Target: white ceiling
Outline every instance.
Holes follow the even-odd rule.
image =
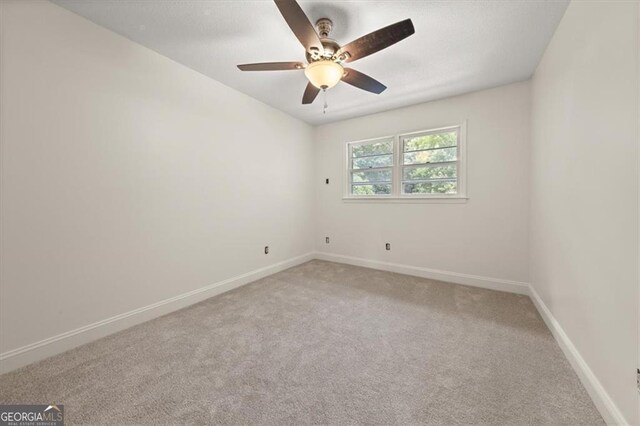
[[[262,72],[240,72],[236,64],[269,61],[304,61],[304,51],[272,1],[194,0],[53,0],[53,2],[157,52],[300,119],[315,125],[363,115],[528,79],[532,75],[568,4],[568,0],[506,1],[487,0],[465,1],[299,1],[312,22],[322,17],[329,17],[335,23],[331,37],[344,44],[367,33],[406,18],[412,18],[416,31],[414,35],[389,48],[349,65],[387,85],[388,89],[378,96],[342,83],[327,92],[329,107],[326,115],[322,114],[322,95],[311,105],[300,104],[306,81],[302,71]]]

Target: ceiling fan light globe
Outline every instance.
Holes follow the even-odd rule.
[[[334,87],[341,79],[344,74],[344,68],[339,64],[330,60],[320,60],[322,61],[313,62],[305,68],[305,74],[309,81],[316,87],[320,89],[326,89]]]

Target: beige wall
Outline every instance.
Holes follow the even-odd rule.
[[[528,229],[529,169],[529,83],[524,82],[317,127],[316,135],[316,182],[318,186],[316,246],[322,252],[431,269],[492,279],[528,282]],[[343,194],[345,142],[366,139],[460,123],[467,119],[467,203],[398,204],[375,202],[343,202]],[[392,251],[385,251],[384,242],[392,242]],[[331,236],[331,244],[325,244],[324,236]],[[330,185],[324,185],[324,178],[330,178]]]
[[[637,364],[638,238],[638,51],[637,2],[572,2],[534,75],[532,86],[532,157],[531,242],[531,283],[600,382],[610,398],[630,424],[638,424],[637,397],[634,374]]]
[[[312,131],[311,127],[46,1],[1,1],[1,129],[2,263],[0,293],[0,353],[200,288],[234,276],[312,251],[313,237]],[[262,250],[268,243],[272,252],[266,257]]]

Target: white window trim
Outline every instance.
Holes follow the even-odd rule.
[[[392,164],[388,168],[392,168],[392,192],[394,192],[396,165],[397,160],[396,158],[397,136],[393,135],[386,136],[363,140],[347,142],[345,152],[345,162],[343,166],[344,174],[344,183],[343,181],[344,194],[343,198],[364,200],[367,199],[388,199],[393,197],[393,195],[379,195],[374,197],[354,195],[350,194],[351,176],[351,163],[352,147],[360,145],[392,140]]]
[[[464,203],[468,200],[467,189],[467,154],[466,150],[467,134],[467,122],[465,119],[462,123],[423,130],[409,132],[363,140],[345,142],[343,169],[343,202],[416,203]],[[457,159],[458,193],[454,194],[402,194],[401,188],[403,167],[401,139],[410,135],[436,133],[452,129],[458,129]],[[356,145],[380,141],[393,139],[393,163],[392,194],[372,196],[352,195],[350,189],[350,175],[351,147]]]

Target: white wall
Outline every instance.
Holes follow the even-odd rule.
[[[534,76],[532,86],[532,126],[531,281],[534,288],[629,424],[639,424],[635,373],[637,357],[638,244],[638,51],[637,2],[571,2]]]
[[[309,252],[315,247],[325,253],[442,271],[443,278],[472,277],[500,283],[531,283],[629,423],[638,423],[634,373],[636,367],[638,191],[637,146],[637,3],[572,3],[531,83],[525,82],[313,128],[45,1],[1,1],[0,80],[1,241],[0,290],[0,354],[163,300]],[[468,199],[466,203],[391,204],[342,202],[344,142],[459,123],[467,119]],[[392,242],[392,252],[384,251],[384,242]],[[262,254],[267,243],[272,254]]]
[[[2,260],[0,294],[0,354],[5,352],[241,274],[313,251],[312,128],[299,121],[45,1],[1,1],[1,168]],[[268,243],[272,252],[266,257],[262,250]]]
[[[321,251],[335,255],[356,257],[448,272],[442,279],[456,280],[456,273],[507,281],[528,282],[528,215],[529,183],[528,179],[529,127],[529,84],[524,82],[317,127],[316,135],[316,184],[318,192],[316,246]],[[399,204],[362,202],[354,203],[342,201],[343,191],[345,142],[460,123],[467,119],[467,174],[468,202],[461,204]],[[392,242],[392,251],[385,251],[384,242]],[[325,236],[331,236],[330,245],[325,244]],[[324,185],[325,178],[330,178],[330,185]]]

